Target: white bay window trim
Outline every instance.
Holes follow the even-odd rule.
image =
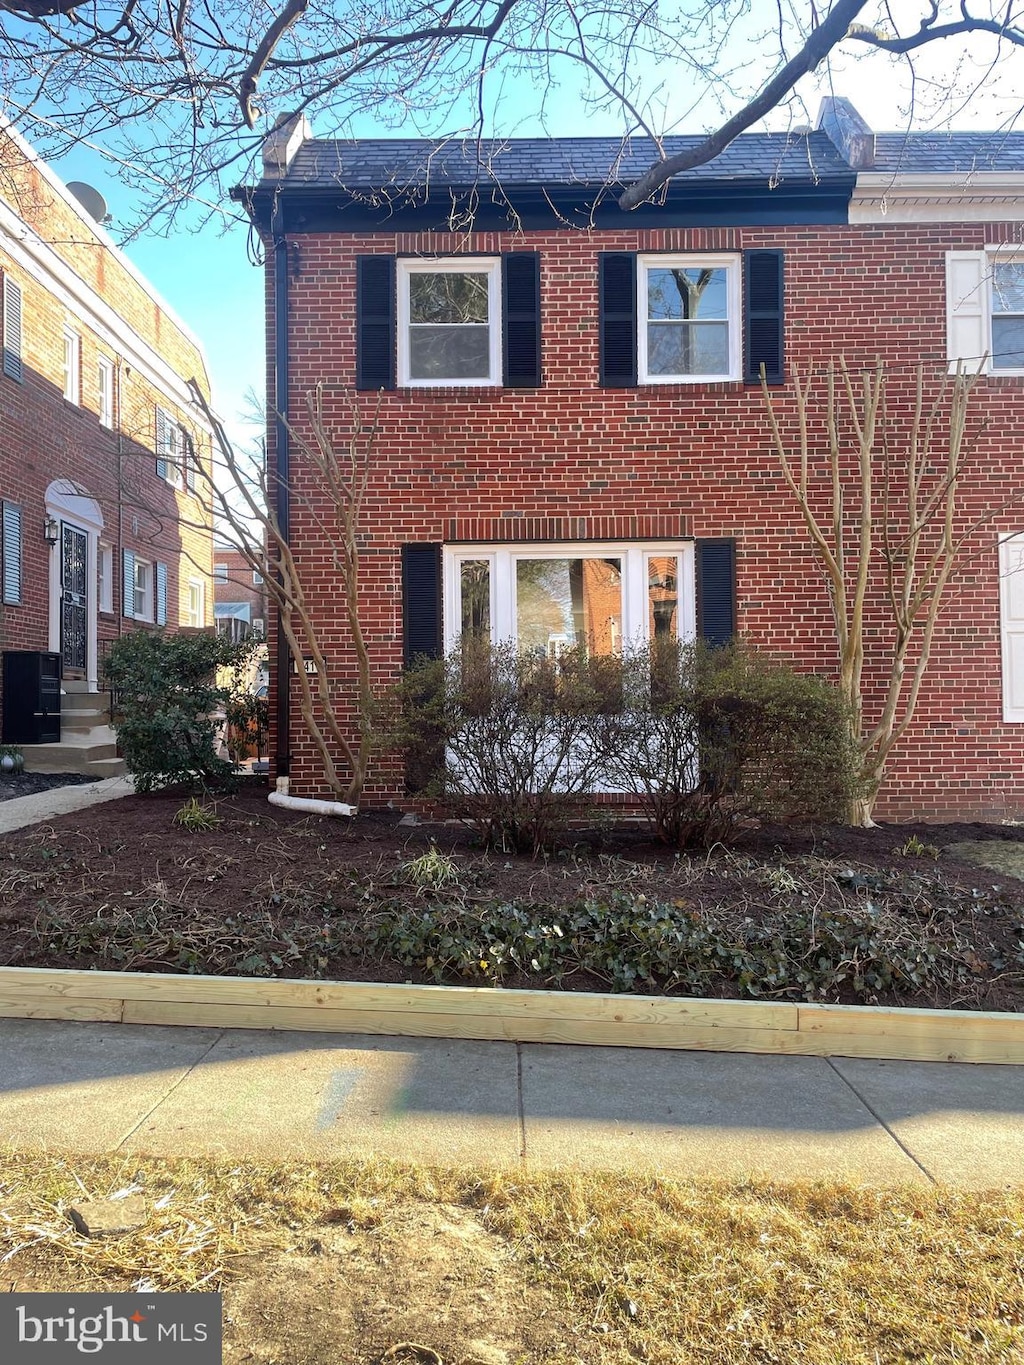
[[[999,544],[1000,611],[1002,668],[1003,720],[1008,723],[1024,723],[1024,533],[1001,536]]]
[[[648,644],[649,634],[651,560],[674,557],[677,561],[677,637],[687,642],[696,638],[695,548],[693,542],[576,542],[487,545],[460,544],[443,548],[443,598],[446,651],[459,646],[462,632],[461,569],[462,563],[486,561],[489,567],[489,611],[491,643],[517,640],[517,565],[520,561],[600,559],[617,559],[621,564],[622,625],[620,646]]]
[[[500,386],[502,382],[501,309],[501,258],[468,257],[397,259],[398,381],[400,387],[487,387]],[[417,274],[484,274],[487,280],[488,374],[480,377],[437,377],[413,378],[412,373],[410,336],[411,322],[411,280]]]
[[[698,384],[740,379],[742,371],[742,315],[741,258],[739,254],[686,253],[682,254],[641,254],[637,261],[637,339],[638,383],[643,384]],[[720,373],[667,374],[653,373],[649,371],[649,319],[648,272],[654,269],[717,269],[726,271],[727,329],[727,369]],[[698,319],[689,325],[702,325]]]

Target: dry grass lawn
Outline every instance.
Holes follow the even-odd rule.
[[[663,1365],[1018,1365],[1024,1361],[1024,1194],[862,1189],[836,1185],[680,1183],[635,1176],[473,1174],[374,1161],[275,1166],[9,1152],[0,1156],[0,1289],[221,1288],[225,1305],[225,1361],[263,1365],[377,1365],[381,1360],[429,1365],[620,1365],[647,1361]],[[151,1213],[146,1228],[115,1241],[87,1241],[76,1232],[65,1214],[69,1202],[127,1190],[145,1196]]]

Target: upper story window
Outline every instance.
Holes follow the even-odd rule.
[[[995,259],[992,268],[991,295],[992,317],[992,369],[1024,371],[1024,262],[1017,260],[1002,260]]]
[[[968,372],[978,372],[1024,375],[1024,260],[1020,247],[1006,248],[991,247],[984,250],[951,251],[946,254],[947,353],[951,372],[959,366]]]
[[[227,582],[229,574],[228,564],[219,562],[214,564],[214,580],[220,582]]]
[[[177,489],[185,489],[194,494],[197,488],[198,464],[193,440],[185,428],[178,424],[172,414],[157,406],[156,413],[156,474]]]
[[[784,256],[777,248],[759,248],[729,254],[598,252],[599,352],[599,382],[602,387],[626,388],[644,384],[690,384],[740,380],[751,385],[759,383],[763,372],[767,384],[784,383]]]
[[[398,260],[398,353],[399,383],[405,385],[492,385],[501,383],[500,273],[498,260],[467,259],[455,260]]]
[[[356,258],[355,373],[356,389],[378,391],[403,386],[440,387],[499,385],[512,388],[536,388],[542,384],[541,291],[541,256],[536,251],[515,251],[497,257],[401,258],[388,254],[361,255]]]
[[[740,273],[738,257],[684,256],[641,256],[638,269],[639,315],[638,379],[642,383],[706,381],[737,379],[740,374]]]
[[[78,406],[80,400],[80,336],[72,329],[66,326],[63,331],[63,395],[66,400]]]
[[[97,363],[97,392],[99,421],[104,427],[112,428],[114,424],[114,367],[112,361],[104,356],[99,356]]]

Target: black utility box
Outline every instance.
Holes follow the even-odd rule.
[[[61,737],[61,716],[60,655],[55,652],[25,651],[3,651],[2,739],[4,743],[23,744],[59,742]]]

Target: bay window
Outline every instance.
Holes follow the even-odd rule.
[[[693,544],[656,545],[591,543],[586,544],[447,547],[444,553],[446,644],[450,649],[461,642],[514,640],[523,651],[554,659],[566,649],[583,649],[589,657],[614,656],[630,645],[643,645],[660,638],[692,639],[696,633]]]

